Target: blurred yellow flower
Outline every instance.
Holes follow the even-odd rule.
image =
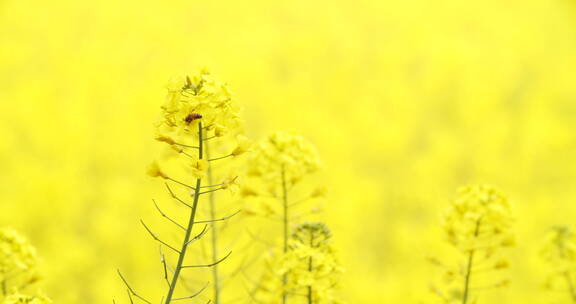
[[[153,161],[148,167],[147,170],[147,174],[152,177],[159,177],[165,179],[169,178],[168,177],[161,169],[160,166],[157,161]]]
[[[36,251],[16,230],[9,228],[0,228],[0,275],[9,275],[20,272],[31,270],[36,264],[37,260]]]
[[[36,272],[37,257],[35,248],[15,230],[10,228],[0,228],[0,300],[2,304],[23,303],[36,303],[38,304],[51,303],[48,299],[42,296],[25,296],[18,293],[37,282],[40,278]]]
[[[509,203],[507,199],[498,191],[493,187],[485,185],[463,187],[460,191],[457,198],[452,203],[448,211],[444,217],[444,228],[447,238],[450,243],[466,253],[477,248],[493,248],[501,246],[506,247],[514,244],[512,233],[511,235],[510,231],[513,220]]]
[[[206,170],[207,170],[209,165],[207,160],[203,159],[199,159],[201,160],[193,160],[191,164],[191,168],[190,172],[194,177],[199,179],[203,178],[206,174]]]
[[[246,137],[241,135],[237,137],[237,145],[236,147],[231,153],[232,156],[238,156],[243,154],[249,151],[249,150],[252,145],[252,141],[251,141]]]
[[[32,296],[20,294],[12,294],[5,298],[2,304],[50,304],[54,303],[51,300],[44,296]]]
[[[448,242],[459,250],[464,256],[463,262],[455,268],[442,264],[436,264],[442,267],[445,274],[450,273],[449,280],[444,275],[444,282],[450,292],[444,293],[437,289],[435,293],[448,303],[460,303],[464,304],[478,300],[470,294],[476,289],[472,284],[474,279],[475,287],[479,285],[485,288],[496,288],[509,286],[508,280],[493,282],[491,277],[484,274],[480,283],[473,273],[478,272],[498,271],[510,267],[508,259],[499,256],[499,250],[514,245],[514,238],[511,230],[513,219],[509,202],[501,193],[492,186],[484,185],[474,185],[461,188],[457,197],[451,204],[443,219],[443,226]]]

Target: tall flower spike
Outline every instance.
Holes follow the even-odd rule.
[[[459,302],[463,304],[469,303],[471,299],[471,291],[477,288],[501,287],[507,285],[508,280],[490,281],[491,277],[483,275],[488,281],[474,280],[474,272],[479,271],[501,270],[507,268],[509,264],[507,260],[501,256],[500,249],[514,245],[514,240],[511,230],[513,220],[509,202],[502,194],[493,187],[485,185],[463,187],[460,191],[457,198],[453,201],[444,217],[444,231],[448,242],[460,251],[464,257],[463,267],[455,269],[446,269],[446,273],[449,274],[447,282],[458,284],[450,294],[455,295]]]
[[[285,293],[292,295],[291,300],[296,303],[317,304],[327,304],[340,303],[335,292],[338,286],[339,276],[342,270],[331,243],[332,239],[332,234],[326,225],[320,222],[311,222],[298,225],[290,237],[289,244],[290,250],[271,262],[272,268],[264,275],[262,285],[266,288],[261,288],[255,295],[256,300],[265,303],[278,303],[278,294]],[[287,281],[285,285],[281,284],[280,280],[272,278],[274,273],[287,276]]]
[[[182,270],[190,268],[212,268],[213,303],[220,304],[220,294],[218,265],[230,255],[218,256],[218,245],[216,224],[224,221],[232,216],[216,218],[214,192],[235,187],[236,178],[218,176],[219,182],[214,184],[215,174],[210,163],[242,154],[247,150],[247,140],[241,136],[242,131],[238,108],[234,105],[230,92],[225,84],[216,80],[205,70],[200,73],[171,81],[167,87],[168,95],[162,109],[162,117],[157,126],[156,140],[168,145],[171,157],[153,162],[148,169],[148,175],[166,180],[166,187],[171,197],[189,210],[188,224],[182,225],[173,219],[154,202],[156,208],[164,218],[168,219],[183,235],[180,246],[174,246],[165,241],[142,221],[143,226],[152,239],[176,254],[177,258],[175,265],[170,265],[169,259],[162,254],[161,260],[164,271],[164,279],[168,285],[168,289],[162,301],[167,304],[177,300],[189,299],[200,294],[204,288],[191,295],[175,296]],[[185,258],[191,244],[202,237],[207,230],[208,224],[212,226],[212,260],[199,265],[186,265]],[[210,219],[203,221],[195,221],[201,195],[209,194]],[[130,296],[151,304],[147,299],[128,283],[127,279],[118,271],[120,278],[128,290]],[[189,199],[177,196],[184,191],[173,191],[172,186],[179,187],[191,194]],[[205,225],[203,230],[195,236],[192,235],[193,228],[199,223]],[[187,176],[184,178],[174,177],[178,172]],[[213,153],[223,153],[214,157]],[[187,183],[190,178],[194,183]]]
[[[307,199],[312,198],[312,194],[303,199],[293,199],[290,194],[290,190],[306,176],[315,172],[319,169],[320,164],[316,149],[301,136],[276,131],[254,147],[248,162],[248,174],[251,179],[248,185],[243,188],[241,193],[252,201],[258,200],[264,204],[262,213],[268,216],[274,213],[273,209],[280,209],[280,214],[283,224],[283,241],[282,252],[286,254],[289,250],[290,227],[291,221],[290,206]],[[276,208],[265,204],[270,203],[270,196],[280,202],[280,208]],[[288,274],[284,273],[281,280],[285,287],[288,282]],[[288,302],[288,295],[285,291],[281,296],[283,304]]]
[[[573,303],[576,303],[576,288],[575,284],[576,268],[576,236],[572,228],[568,226],[557,226],[552,228],[547,237],[546,243],[542,251],[542,257],[551,267],[551,271],[547,278],[546,286],[553,291],[567,291]]]

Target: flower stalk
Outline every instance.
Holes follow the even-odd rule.
[[[471,249],[470,249],[467,262],[467,266],[465,276],[463,292],[462,300],[462,304],[466,304],[468,301],[470,289],[470,286],[472,271],[474,263],[474,256],[476,252],[477,251],[473,248]],[[474,232],[474,236],[476,239],[479,235],[480,228],[481,222],[481,218],[479,218],[476,223],[476,226]]]
[[[453,266],[431,257],[429,261],[443,270],[443,281],[446,286],[441,289],[432,286],[433,292],[448,303],[458,303],[465,304],[478,302],[474,292],[481,290],[508,286],[509,280],[505,279],[493,282],[491,273],[498,274],[509,267],[509,261],[499,252],[503,249],[513,246],[515,242],[512,232],[513,219],[510,204],[506,197],[493,187],[488,185],[474,185],[461,188],[457,197],[451,203],[443,219],[443,226],[447,241],[462,254],[463,262]],[[472,284],[473,277],[478,277],[476,284]],[[481,278],[474,274],[483,273]]]
[[[206,70],[191,77],[176,79],[168,85],[168,97],[162,108],[162,118],[157,125],[157,140],[168,145],[170,152],[163,159],[154,161],[148,168],[148,175],[164,179],[167,190],[171,198],[185,206],[189,212],[187,224],[181,224],[163,211],[153,199],[154,205],[160,215],[172,223],[184,233],[179,249],[165,242],[142,222],[143,226],[154,239],[161,244],[160,255],[163,271],[163,280],[169,285],[160,302],[166,304],[179,300],[191,299],[197,296],[208,287],[210,283],[190,295],[175,297],[178,283],[182,280],[182,270],[186,268],[213,268],[214,299],[209,300],[220,303],[220,282],[218,274],[218,264],[228,258],[231,252],[219,260],[217,247],[218,239],[215,223],[227,220],[236,213],[222,218],[215,218],[216,207],[214,193],[221,190],[233,188],[236,184],[236,177],[224,179],[214,184],[214,177],[210,161],[237,156],[247,151],[249,144],[247,139],[241,138],[229,139],[231,143],[236,143],[236,149],[228,156],[211,159],[208,143],[208,139],[225,136],[225,132],[236,136],[242,130],[237,108],[233,102],[226,84],[216,81]],[[185,261],[190,245],[205,235],[209,226],[213,228],[212,241],[212,261],[203,264],[186,265]],[[174,178],[163,170],[163,165],[177,164],[181,162],[180,174],[190,175],[195,182],[191,184],[186,183],[184,179]],[[204,194],[208,194],[210,211],[208,220],[196,220],[200,197]],[[180,198],[171,188],[170,183],[180,186],[190,194],[191,201]],[[162,246],[169,248],[177,254],[177,262],[172,266],[162,252]],[[192,234],[196,224],[204,224],[202,231],[194,236]],[[129,291],[134,291],[125,279],[119,272],[120,277]],[[129,296],[135,296],[135,292],[128,292]],[[207,185],[202,184],[207,178]],[[171,273],[170,279],[168,269]]]
[[[218,230],[216,226],[216,210],[215,193],[210,191],[209,196],[209,214],[211,222],[210,224],[212,229],[211,234],[211,242],[212,260],[216,261],[218,257]],[[214,304],[220,304],[220,283],[219,268],[217,264],[212,267],[213,302],[214,300]],[[212,163],[210,162],[207,169],[207,180],[209,185],[213,185],[213,172]],[[208,143],[206,143],[206,156],[210,161],[210,149]]]
[[[197,178],[194,190],[193,201],[188,223],[178,258],[167,294],[165,298],[165,304],[169,304],[172,300],[173,295],[177,284],[180,273],[183,268],[183,264],[187,249],[189,244],[191,234],[194,224],[198,203],[200,194],[201,184],[201,178]],[[198,135],[199,139],[198,144],[198,157],[201,161],[203,158],[203,140],[202,123],[198,121]]]
[[[283,251],[285,255],[288,251],[289,231],[289,209],[288,192],[286,180],[286,173],[285,166],[283,163],[281,170],[282,195],[283,213]],[[285,304],[287,303],[288,297],[286,290],[288,279],[288,275],[289,274],[285,273],[282,278],[282,303]]]

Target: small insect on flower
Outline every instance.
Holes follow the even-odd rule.
[[[193,121],[197,119],[201,119],[202,117],[202,115],[198,113],[190,113],[185,117],[185,121],[188,125],[189,124]]]

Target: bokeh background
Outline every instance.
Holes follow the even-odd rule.
[[[138,224],[139,217],[160,222],[149,200],[165,194],[161,183],[144,175],[145,167],[161,151],[152,129],[165,95],[164,86],[169,78],[207,66],[213,74],[229,83],[243,107],[249,136],[256,140],[277,129],[301,133],[318,147],[325,167],[317,179],[331,190],[321,218],[333,228],[335,245],[347,272],[342,277],[342,297],[350,303],[434,303],[429,287],[436,277],[434,268],[426,262],[426,255],[438,255],[453,262],[456,257],[441,237],[440,216],[460,186],[472,183],[496,184],[514,203],[518,246],[509,252],[514,262],[509,275],[513,284],[507,289],[487,292],[479,298],[486,304],[498,298],[498,303],[567,303],[568,298],[542,289],[547,269],[538,256],[544,234],[551,225],[573,222],[576,212],[576,131],[576,3],[568,0],[400,1],[363,0],[351,1],[67,1],[0,0],[0,224],[21,230],[42,255],[43,290],[58,303],[111,303],[112,298],[126,302],[125,291],[114,270],[119,266],[131,278],[132,284],[152,294],[160,286],[157,248]],[[242,288],[228,291],[243,296]]]

